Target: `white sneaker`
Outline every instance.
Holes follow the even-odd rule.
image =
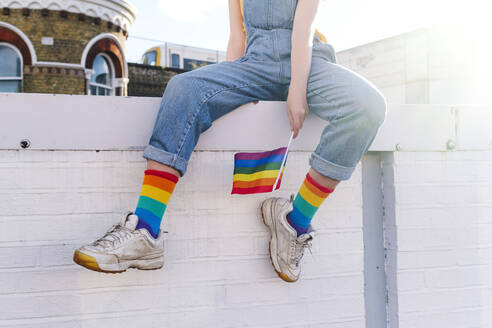
[[[292,211],[293,194],[289,200],[284,198],[269,198],[263,201],[261,207],[262,220],[271,232],[271,239],[269,245],[270,258],[273,266],[280,278],[287,282],[294,282],[298,280],[301,270],[300,264],[304,251],[306,247],[310,248],[315,232],[310,225],[308,232],[297,237],[297,233],[293,227],[291,227],[286,218],[287,214]]]
[[[104,236],[89,244],[81,247],[75,250],[73,258],[74,262],[88,269],[101,272],[116,273],[122,272],[131,267],[144,270],[149,270],[162,268],[164,263],[164,246],[163,231],[159,231],[158,237],[155,240],[146,229],[135,229],[138,222],[138,217],[130,211],[122,215],[120,222],[112,226]]]

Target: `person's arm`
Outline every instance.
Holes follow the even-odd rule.
[[[287,101],[287,111],[289,118],[291,129],[294,133],[293,139],[297,136],[309,111],[307,100],[307,83],[310,71],[312,51],[312,42],[314,34],[314,28],[313,24],[319,4],[319,0],[299,0],[297,6],[294,18],[292,36],[291,59],[291,79]]]
[[[244,55],[245,47],[245,42],[246,36],[243,30],[243,18],[241,12],[240,4],[240,0],[229,0],[229,11],[230,33],[226,55],[226,61],[232,61],[238,59]]]

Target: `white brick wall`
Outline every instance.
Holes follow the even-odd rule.
[[[101,151],[88,150],[84,142],[87,131],[74,131],[77,141],[55,151],[49,151],[67,132],[45,135],[27,110],[33,129],[27,128],[16,109],[25,107],[25,99],[8,94],[3,97],[1,129],[10,141],[0,140],[0,149],[0,327],[156,327],[317,327],[380,328],[386,319],[389,328],[492,328],[492,221],[492,158],[489,108],[485,106],[392,106],[369,156],[364,157],[350,180],[342,182],[322,206],[313,222],[319,233],[313,248],[313,257],[306,253],[301,281],[295,284],[284,283],[274,273],[267,255],[268,234],[259,217],[259,202],[270,195],[231,195],[234,147],[220,143],[229,128],[222,119],[204,146],[193,153],[188,172],[180,181],[167,209],[163,227],[170,232],[167,236],[165,269],[148,272],[131,270],[121,275],[107,275],[86,270],[71,262],[74,248],[100,237],[126,210],[134,210],[138,200],[145,164],[139,144],[147,139],[136,133],[122,140],[113,136],[120,148],[111,148],[112,143],[103,143]],[[44,104],[43,115],[52,124],[76,116],[83,121],[87,116],[85,102],[93,110],[123,109],[123,121],[131,122],[144,103],[153,112],[152,100],[80,97],[77,101],[78,111],[62,117],[51,109],[64,108],[74,100],[69,96],[30,96],[28,102]],[[290,153],[282,188],[271,195],[288,195],[296,192],[308,168],[309,146],[315,138],[304,133],[305,140]],[[284,110],[282,103],[263,102],[242,112],[251,122],[263,110],[271,110],[269,118],[275,117],[274,111]],[[258,141],[242,140],[237,148],[250,150],[269,146]],[[21,138],[30,138],[35,149],[17,150]],[[107,132],[106,125],[93,125],[93,140]],[[449,140],[456,142],[456,151],[444,151]],[[285,120],[276,127],[287,132],[288,124]],[[308,132],[314,134],[315,121],[310,121]],[[139,118],[142,128],[151,120]],[[113,126],[115,134],[126,129]],[[392,152],[398,144],[403,151]],[[268,122],[262,122],[262,128],[268,129]]]
[[[396,274],[396,287],[389,282],[390,307],[397,307],[389,314],[398,317],[390,327],[411,328],[443,327],[450,328],[492,327],[492,210],[492,151],[459,151],[455,152],[396,152],[384,158],[385,172],[393,176],[387,180],[385,195],[391,196],[390,188],[394,188],[394,205],[391,209],[392,199],[387,200],[387,236],[396,236],[396,244],[388,247],[388,262],[396,254],[396,267],[390,268],[390,275]]]
[[[132,327],[144,324],[148,327],[365,327],[363,218],[361,161],[350,181],[342,182],[322,206],[313,222],[320,233],[313,246],[313,256],[306,252],[302,278],[297,284],[286,284],[273,273],[267,254],[268,233],[258,217],[258,205],[267,195],[230,195],[234,152],[198,151],[193,153],[188,172],[180,181],[167,209],[163,227],[170,232],[167,236],[165,269],[150,272],[132,270],[120,275],[108,275],[89,271],[74,264],[72,258],[74,248],[99,236],[126,210],[136,206],[145,167],[140,151],[54,151],[13,150],[0,152],[0,327]],[[492,326],[492,209],[492,151],[451,151],[447,152],[387,152],[382,155],[382,187],[384,209],[388,327],[395,328],[484,328]],[[309,152],[291,152],[282,187],[274,194],[286,196],[296,192],[308,167]]]
[[[124,274],[110,275],[89,271],[71,262],[74,248],[98,237],[128,209],[133,210],[138,200],[145,164],[140,151],[65,151],[3,150],[0,156],[0,327],[119,327],[246,327],[312,327],[361,328],[365,326],[364,299],[361,175],[360,164],[350,180],[342,183],[322,206],[313,223],[320,233],[313,245],[313,256],[306,252],[302,278],[298,283],[288,284],[280,280],[273,271],[267,255],[268,234],[258,215],[260,201],[271,194],[249,195],[230,195],[232,180],[233,152],[194,151],[187,174],[178,183],[165,215],[163,227],[167,231],[165,269],[153,271],[129,270]],[[287,196],[297,190],[308,168],[309,152],[291,152],[281,189],[273,194]]]

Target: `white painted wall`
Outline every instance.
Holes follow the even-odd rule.
[[[186,175],[179,182],[166,211],[163,228],[168,231],[164,269],[155,271],[130,270],[123,274],[109,275],[90,271],[72,263],[73,250],[81,244],[94,240],[118,219],[122,211],[136,207],[146,164],[139,151],[47,151],[13,150],[0,152],[0,327],[187,327],[306,327],[364,327],[364,300],[361,178],[360,164],[351,180],[340,186],[335,195],[326,200],[315,221],[319,236],[313,246],[313,256],[306,251],[302,280],[295,284],[288,284],[279,279],[272,269],[267,253],[268,233],[258,215],[260,201],[271,195],[286,196],[297,190],[308,167],[308,152],[294,152],[290,154],[281,189],[273,194],[246,195],[229,195],[232,187],[233,152],[194,152]]]
[[[383,160],[383,171],[393,176],[386,181],[388,185],[385,193],[389,198],[386,203],[387,243],[389,250],[387,258],[390,265],[390,274],[395,274],[397,281],[396,286],[390,281],[390,302],[393,309],[392,328],[437,327],[457,328],[492,327],[492,243],[490,238],[492,231],[492,151],[461,151],[456,152],[394,152]]]
[[[231,195],[234,150],[219,148],[217,136],[227,132],[217,124],[193,156],[187,173],[180,181],[166,211],[163,228],[169,231],[166,242],[165,269],[147,272],[132,270],[120,275],[108,275],[89,271],[74,264],[71,257],[75,248],[100,236],[126,210],[133,210],[137,203],[145,167],[141,149],[104,150],[76,149],[69,150],[19,149],[17,145],[0,149],[0,327],[252,327],[293,327],[380,328],[365,325],[380,321],[381,317],[367,312],[384,308],[389,328],[413,328],[443,327],[484,328],[492,326],[490,266],[492,259],[489,228],[492,215],[491,134],[487,128],[487,107],[452,107],[452,112],[439,106],[407,106],[404,119],[392,118],[394,126],[382,131],[380,145],[406,136],[410,146],[399,151],[373,150],[361,161],[351,179],[341,183],[323,204],[313,222],[319,233],[313,245],[313,256],[306,252],[301,281],[294,284],[283,283],[273,272],[267,254],[268,235],[258,216],[258,207],[262,199],[271,195]],[[272,194],[286,196],[296,192],[308,168],[309,151],[300,147],[290,153],[281,189]],[[35,117],[25,116],[25,107],[4,106],[0,110],[0,143],[8,128],[16,133],[9,122],[32,124]],[[134,115],[134,107],[148,100],[124,98],[108,109],[106,99],[98,98],[91,110],[118,110],[118,119],[124,122]],[[445,132],[428,124],[412,143],[411,127],[427,117],[422,114],[427,110],[439,127],[446,127]],[[448,132],[458,142],[455,150],[447,151],[437,148]],[[63,107],[67,98],[56,96],[58,102],[38,95],[56,108]],[[265,145],[251,140],[240,145],[246,149],[262,149]],[[384,252],[384,274],[372,267],[382,259],[373,252]],[[261,101],[264,110],[277,111],[279,105]],[[368,226],[371,222],[381,224],[382,233],[378,235]],[[252,121],[258,113],[254,110],[240,114]],[[379,279],[365,279],[364,269]],[[60,126],[64,126],[65,116],[58,116]],[[386,291],[380,289],[381,279],[385,279]],[[70,137],[81,140],[77,129]],[[44,123],[53,120],[47,111]],[[303,127],[310,130],[313,120]],[[427,135],[433,143],[425,143]]]
[[[490,61],[490,44],[486,41],[488,37],[486,30],[477,30],[472,26],[459,25],[424,28],[349,49],[337,53],[338,63],[355,71],[368,79],[380,89],[390,103],[427,104],[492,104],[492,95],[490,87],[492,83],[492,65]]]

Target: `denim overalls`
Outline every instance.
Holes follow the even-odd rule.
[[[216,119],[247,103],[257,100],[286,101],[290,80],[290,59],[292,27],[297,0],[243,0],[243,10],[247,41],[244,56],[236,60],[213,64],[173,76],[166,87],[150,140],[143,153],[143,157],[168,165],[185,174],[189,159],[201,133],[208,129]],[[315,34],[313,42],[312,59],[307,88],[307,99],[310,112],[331,123],[324,128],[318,145],[309,159],[309,163],[314,170],[335,180],[346,180],[350,178],[356,166],[368,149],[386,116],[386,100],[371,82],[354,72],[336,63],[335,49],[329,44],[322,43]]]

